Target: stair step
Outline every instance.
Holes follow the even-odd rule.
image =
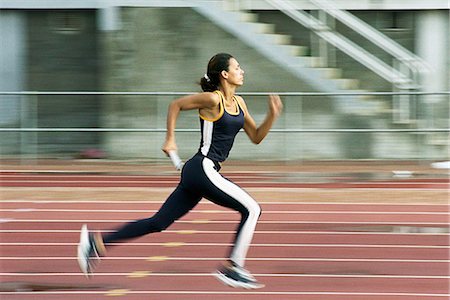
[[[320,57],[310,56],[298,56],[298,65],[302,67],[313,68],[321,68],[325,66],[325,64],[324,59]]]
[[[310,61],[310,66],[314,68],[322,67],[325,66],[325,60],[321,57],[315,57],[311,56],[309,57]]]
[[[336,79],[333,79],[338,82],[338,86],[342,89],[354,90],[358,88],[359,86],[359,82],[357,79],[340,78]]]
[[[272,34],[266,33],[265,36],[267,36],[269,40],[271,40],[273,43],[283,45],[289,45],[291,42],[291,36],[287,35],[279,34]]]
[[[275,25],[273,24],[266,23],[250,22],[246,22],[248,25],[252,27],[252,31],[256,33],[274,33],[275,29]]]
[[[332,79],[340,78],[342,75],[342,70],[338,68],[316,68],[317,70],[322,72],[323,73],[325,78]]]
[[[258,17],[259,16],[255,13],[245,12],[241,11],[240,13],[239,11],[239,20],[242,22],[257,23]]]
[[[281,45],[282,50],[283,52],[292,56],[295,56],[302,57],[306,54],[307,48],[302,46],[290,45]]]
[[[334,90],[338,91],[347,90],[354,90],[358,89],[359,81],[355,79],[349,79],[341,78],[342,74],[342,70],[328,67],[325,58],[316,56],[308,56],[309,48],[302,46],[292,45],[292,36],[276,33],[276,25],[271,23],[263,23],[258,21],[258,14],[250,11],[239,11],[236,5],[230,5],[228,10],[224,8],[213,9],[213,5],[202,5],[195,9],[220,26],[226,28],[235,35],[252,47],[256,48],[260,47],[266,57],[278,63],[285,62],[286,64],[285,68],[300,78],[308,76],[308,70],[311,75],[311,85],[320,90],[325,85],[329,84],[328,90]],[[360,101],[364,102],[365,97],[352,97]],[[321,30],[329,30],[325,25]],[[356,103],[360,105],[364,107],[364,103]],[[224,1],[229,4],[233,2],[230,1]]]

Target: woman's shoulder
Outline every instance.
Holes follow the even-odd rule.
[[[198,98],[199,96],[204,102],[210,104],[207,106],[213,107],[219,105],[220,101],[220,96],[218,93],[214,92],[202,92],[198,94]]]

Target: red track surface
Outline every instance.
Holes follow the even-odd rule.
[[[235,213],[203,201],[191,212],[165,232],[147,236],[112,248],[96,270],[96,274],[90,279],[85,278],[79,271],[75,255],[80,226],[87,222],[92,230],[111,230],[127,221],[149,216],[160,207],[161,202],[143,201],[60,201],[2,199],[1,206],[0,256],[1,275],[0,300],[55,299],[216,299],[265,299],[388,300],[449,299],[449,206],[442,204],[405,204],[335,203],[261,202],[263,212],[248,255],[247,267],[266,287],[260,290],[250,291],[227,288],[210,275],[227,253],[239,217]],[[1,172],[0,178],[3,188],[28,187],[88,187],[173,187],[178,180],[176,176],[60,175]],[[380,189],[448,189],[449,179],[424,178],[419,180],[322,182],[316,183],[290,182],[259,174],[235,174],[229,175],[242,186],[272,188],[282,194],[284,188],[347,189],[364,188],[370,193]]]

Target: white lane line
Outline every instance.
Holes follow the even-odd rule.
[[[57,174],[57,177],[49,172],[51,174],[43,174],[43,172],[27,172],[32,174],[0,174],[5,180],[10,178],[19,181],[39,181],[39,179],[46,178],[71,179],[74,181],[84,181],[79,178],[94,179],[99,179],[91,181],[104,181],[104,178],[109,179],[116,179],[116,181],[123,181],[139,179],[152,180],[166,179],[169,180],[177,180],[180,176],[169,173],[143,174],[139,175],[133,174],[78,174],[74,173],[70,174]],[[367,182],[384,183],[432,183],[438,181],[446,183],[446,178],[420,177],[410,178],[412,177],[405,177],[397,179],[389,178],[382,178],[370,180],[371,181],[360,178],[348,178],[348,180],[336,180],[332,178],[320,177],[320,181],[326,180],[330,182],[345,183],[363,183]],[[229,172],[225,172],[225,176],[229,176],[236,179],[251,180],[258,180],[264,182],[271,182],[271,180],[276,180],[276,182],[303,182],[307,177],[285,177],[267,175],[262,171],[263,176],[250,172],[245,174]],[[395,173],[408,172],[406,171],[391,171]],[[46,180],[51,181],[51,179]],[[19,173],[23,172],[15,172]]]
[[[166,174],[154,175],[112,175],[108,174],[92,175],[80,174],[58,175],[57,177],[51,174],[9,174],[7,175],[0,175],[6,182],[10,181],[19,182],[33,182],[37,181],[50,182],[107,182],[126,182],[130,181],[149,182],[158,182],[165,181],[178,182],[179,175]],[[392,178],[369,180],[354,178],[351,180],[335,180],[331,178],[321,178],[321,180],[315,182],[311,182],[300,177],[294,178],[290,177],[284,178],[276,176],[260,176],[252,174],[245,175],[237,174],[225,173],[225,176],[231,178],[236,181],[239,181],[275,184],[280,183],[323,184],[323,183],[340,184],[403,184],[429,184],[450,183],[444,178],[415,178],[412,180],[405,178],[394,179]],[[52,177],[58,178],[58,181],[52,180]]]
[[[58,169],[7,169],[7,168],[1,171],[3,172],[22,173],[83,173],[81,174],[90,173],[102,174],[111,172],[107,170],[105,171],[100,171],[81,169],[62,170]],[[292,171],[278,170],[270,169],[270,171],[264,170],[235,170],[231,169],[224,172],[227,174],[262,174],[266,175],[277,174],[281,174],[283,177],[286,174],[292,175],[310,173],[309,171]],[[172,165],[166,164],[164,163],[160,164],[160,163],[155,166],[162,169],[156,173],[159,174],[175,174],[175,171],[171,171]],[[390,174],[392,172],[392,168],[388,168],[387,170],[380,170],[379,173],[386,173]],[[124,171],[115,172],[119,174],[114,176],[121,176],[120,174],[130,172],[124,169]],[[351,174],[353,172],[329,172],[333,174],[347,173]],[[11,165],[11,168],[18,167],[15,165]],[[326,172],[312,172],[315,173],[328,173]],[[153,174],[154,172],[149,172],[149,174]],[[271,166],[267,166],[268,168],[272,168]],[[105,159],[104,163],[105,162],[109,163]],[[117,162],[117,161],[112,161],[112,163]],[[120,163],[119,164],[124,162],[118,161]],[[415,167],[410,167],[413,169]],[[3,167],[7,167],[6,165]]]
[[[425,249],[450,249],[450,246],[441,246],[419,245],[389,245],[371,244],[373,245],[365,244],[251,244],[252,247],[324,247],[341,248],[339,247],[348,248],[382,248]],[[41,242],[33,243],[35,242],[26,243],[14,242],[9,243],[0,243],[0,246],[74,246],[79,245],[76,243],[47,243]],[[198,243],[180,242],[180,246],[200,246],[223,247],[229,247],[233,245],[232,243]],[[129,243],[117,243],[117,245],[125,246],[170,246],[171,242],[153,243],[147,243],[143,242],[139,243],[127,242]],[[114,242],[110,245],[116,245]]]
[[[141,183],[145,188],[145,184],[173,184],[175,187],[179,181],[173,180],[113,180],[115,181],[107,180],[65,180],[61,181],[49,180],[6,180],[4,181],[6,188],[11,183],[50,183],[55,184],[49,187],[57,186],[59,184],[68,184],[66,183],[75,184],[84,184],[82,183],[91,184],[100,184],[105,183],[112,184],[110,183],[116,184],[120,188],[120,184]],[[428,184],[443,184],[441,183],[425,183]],[[240,183],[247,183],[244,181],[240,181]],[[247,181],[252,183],[255,181]],[[92,188],[96,188],[96,186],[92,186]],[[255,182],[258,183],[264,183],[262,182]],[[415,185],[414,183],[409,185]],[[47,188],[45,187],[39,187],[42,188]],[[90,185],[86,187],[91,187]],[[82,185],[79,187],[83,187]]]
[[[261,201],[258,203],[262,205],[266,204],[271,205],[328,205],[336,205],[341,206],[345,205],[368,206],[444,206],[450,208],[450,204],[446,203],[441,204],[437,203],[399,203],[385,202],[387,203],[379,202],[332,202],[296,201]],[[4,203],[47,203],[70,204],[76,203],[88,205],[92,203],[115,204],[161,204],[165,201],[153,200],[98,200],[89,198],[89,200],[67,200],[63,199],[51,200],[41,200],[11,199],[0,200]],[[199,204],[213,205],[216,206],[218,205],[206,200],[202,200]]]
[[[58,175],[57,178],[72,178],[76,177],[91,178],[114,178],[121,180],[132,178],[152,179],[167,178],[176,179],[180,177],[173,173],[161,172],[149,174],[121,174],[101,173],[99,172],[95,174],[84,171],[73,172],[69,171],[31,171],[33,170],[23,171],[20,170],[14,171],[6,170],[11,174],[1,174],[2,177],[9,178],[20,178],[26,180],[29,178],[39,178],[56,177],[53,175]],[[293,179],[302,180],[310,177],[304,176],[295,176],[297,173],[283,172],[276,173],[284,175],[289,174],[289,176],[282,176],[269,174],[264,171],[250,171],[246,172],[236,171],[237,172],[227,171],[223,175],[239,178],[256,178],[266,181],[271,179],[275,179],[278,181],[284,179],[290,179],[289,182]],[[431,176],[426,177],[405,177],[398,179],[409,182],[430,182],[430,180],[447,180],[444,177],[438,178]],[[410,175],[409,171],[404,171],[394,170],[387,173],[391,174],[393,173],[403,175],[403,173]],[[388,178],[384,178],[374,179],[374,181],[394,181],[391,176]],[[354,176],[351,181],[338,181],[341,182],[359,182],[365,179],[359,179]],[[318,179],[325,179],[334,180],[332,176],[325,176],[321,177],[315,177]]]
[[[313,187],[294,187],[292,186],[287,188],[283,186],[261,187],[248,186],[244,188],[249,192],[274,192],[279,191],[286,194],[297,194],[306,191],[317,191],[321,190],[330,191],[360,192],[372,193],[378,191],[390,192],[394,191],[399,192],[403,192],[407,191],[412,192],[437,192],[448,191],[448,187],[431,187],[423,188],[413,187],[415,188],[407,187],[369,187],[371,188],[363,187],[347,187],[343,186],[339,187],[326,187],[324,188],[319,186]],[[97,186],[83,186],[85,187],[69,186],[65,187],[61,186],[50,186],[44,187],[40,186],[30,187],[20,187],[21,191],[51,192],[56,191],[64,192],[83,191],[93,191],[98,192],[103,191],[107,192],[118,191],[122,192],[124,191],[128,192],[143,191],[147,192],[152,191],[162,191],[168,194],[174,190],[176,184],[168,186],[146,186],[142,185],[138,186],[105,186],[101,187]],[[0,190],[17,190],[17,187],[12,186],[8,187],[2,186]],[[390,203],[387,201],[383,203]],[[378,203],[382,203],[380,200]]]
[[[228,290],[224,291],[197,291],[193,290],[183,291],[168,291],[162,290],[158,291],[152,290],[153,291],[138,290],[126,290],[125,294],[128,295],[249,295],[292,296],[365,296],[400,297],[432,297],[448,299],[450,294],[434,293],[420,293],[398,292],[335,292],[313,291],[309,292],[295,291],[290,292],[280,291],[265,291],[261,292],[255,291],[232,291]],[[100,291],[72,290],[70,291],[35,291],[29,292],[25,291],[5,292],[0,292],[0,295],[103,295],[112,292],[108,290]]]
[[[450,223],[450,219],[447,223],[431,222],[414,222],[410,221],[406,222],[359,222],[333,221],[270,221],[260,220],[257,224],[336,224],[359,225],[404,225],[402,226],[410,225],[412,226],[423,225],[448,226]],[[135,220],[128,220],[124,219],[120,220],[114,219],[106,220],[76,219],[72,220],[64,219],[10,219],[9,222],[24,223],[127,223]],[[238,221],[234,220],[179,220],[175,223],[188,224],[194,224],[198,223],[203,224],[234,224]]]
[[[450,236],[450,233],[446,232],[440,232],[437,230],[447,230],[444,228],[437,228],[430,227],[433,231],[433,228],[436,232],[415,232],[403,232],[399,231],[385,232],[376,232],[370,231],[366,232],[360,231],[357,232],[353,231],[258,231],[258,230],[253,233],[257,234],[273,234],[277,235],[281,234],[294,235],[300,234],[298,235],[384,235],[429,236]],[[0,233],[33,233],[31,234],[40,233],[75,233],[79,234],[81,230],[51,229],[50,230],[44,229],[39,230],[25,229],[20,230],[0,230]],[[164,233],[169,233],[184,234],[187,232],[194,234],[235,234],[235,231],[226,231],[216,230],[218,231],[210,230],[212,231],[204,230],[165,230]],[[101,232],[106,233],[113,232],[113,230],[91,230],[94,232]]]
[[[38,179],[41,178],[46,178],[51,177],[58,178],[59,180],[63,178],[72,179],[76,177],[80,177],[89,179],[90,178],[102,178],[100,179],[106,178],[111,179],[109,178],[117,179],[117,181],[127,181],[130,179],[137,179],[135,178],[145,179],[148,181],[157,180],[162,178],[169,179],[177,180],[178,178],[177,176],[153,175],[111,175],[107,174],[101,175],[74,174],[66,175],[62,175],[58,174],[58,176],[54,176],[54,174],[30,174],[32,175],[24,174],[10,174],[8,175],[3,175],[2,177],[10,178],[14,178],[14,180],[27,182],[32,180],[27,180],[30,178]],[[95,181],[97,180],[89,180],[89,182]],[[104,181],[103,179],[99,181]]]
[[[262,214],[366,214],[373,215],[371,214],[400,215],[450,215],[450,211],[446,212],[416,212],[394,211],[342,211],[325,210],[321,211],[307,210],[296,210],[276,211],[264,210]],[[94,213],[143,213],[141,212],[150,213],[154,213],[158,210],[148,209],[85,209],[41,209],[25,208],[23,209],[0,209],[0,212],[71,212]],[[191,211],[194,213],[217,214],[223,214],[221,213],[231,214],[235,211],[225,210],[206,210],[199,209]]]
[[[263,258],[246,258],[246,261],[281,261],[304,262],[359,262],[382,263],[428,263],[432,264],[439,263],[450,263],[450,260],[438,260],[404,259],[384,259],[362,258],[358,259],[354,258],[292,258],[288,257],[284,258],[276,258],[267,257]],[[45,257],[8,257],[2,256],[0,259],[5,261],[12,260],[77,260],[77,258],[69,256],[65,257],[53,257],[49,256]],[[172,257],[166,256],[163,260],[172,261],[223,261],[223,257]],[[144,261],[152,258],[147,256],[128,257],[124,256],[122,257],[102,257],[101,260],[125,260],[123,261],[135,260]]]
[[[0,224],[3,223],[8,223],[16,220],[12,218],[0,218]]]
[[[37,211],[36,209],[32,208],[17,208],[15,209],[0,209],[0,212],[32,212]]]
[[[378,278],[401,279],[450,279],[450,276],[417,275],[375,275],[353,274],[291,274],[261,273],[259,274],[252,274],[257,277],[289,277],[293,278],[300,277],[329,278]],[[28,273],[6,272],[1,272],[0,276],[22,276],[26,277],[41,276],[49,277],[70,276],[84,276],[82,272],[75,273],[66,272],[68,273],[57,272],[53,273]],[[148,276],[175,277],[199,277],[212,276],[212,273],[149,273]],[[104,276],[127,276],[131,274],[128,272],[106,272],[104,273],[95,273],[95,277]]]

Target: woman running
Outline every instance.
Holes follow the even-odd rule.
[[[108,247],[114,243],[121,242],[155,232],[161,232],[196,206],[203,197],[216,204],[238,211],[242,216],[229,255],[229,260],[214,273],[218,279],[229,286],[253,289],[264,287],[244,267],[245,260],[261,210],[257,202],[242,189],[219,173],[222,163],[227,159],[237,133],[243,128],[251,141],[256,144],[260,143],[266,136],[282,109],[282,103],[278,95],[269,95],[268,112],[264,121],[258,127],[251,116],[243,99],[235,94],[236,89],[244,84],[244,71],[234,57],[225,53],[219,53],[211,58],[208,64],[207,73],[201,78],[200,83],[203,93],[182,97],[171,102],[168,110],[166,139],[162,149],[166,154],[176,150],[175,133],[176,122],[180,111],[198,109],[201,127],[201,140],[199,150],[183,167],[179,184],[154,216],[128,223],[114,232],[108,234],[90,233],[84,224],[81,230],[80,241],[78,248],[78,259],[81,270],[87,275],[92,273],[94,265],[93,260],[104,255]]]

